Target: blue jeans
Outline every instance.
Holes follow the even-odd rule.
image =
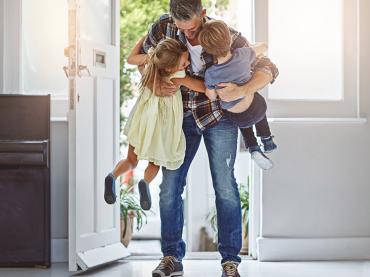
[[[222,263],[226,261],[233,261],[240,262],[241,260],[238,254],[240,251],[242,242],[240,197],[237,184],[234,175],[234,165],[236,154],[238,129],[227,117],[223,117],[218,124],[202,132],[197,126],[193,116],[184,117],[183,128],[186,139],[186,152],[184,162],[180,168],[176,170],[172,170],[162,169],[163,175],[163,179],[160,188],[161,243],[162,251],[164,256],[175,256],[180,262],[185,255],[185,243],[182,239],[182,235],[184,220],[182,193],[186,184],[186,177],[191,163],[198,149],[203,136],[209,159],[211,172],[216,198],[216,203],[218,227],[218,249],[222,257]]]

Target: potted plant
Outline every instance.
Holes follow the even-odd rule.
[[[242,216],[242,248],[240,252],[242,254],[248,254],[248,226],[249,198],[248,185],[239,185],[240,200],[241,204]],[[215,207],[213,207],[207,216],[207,220],[209,221],[211,227],[214,234],[214,242],[217,242],[217,236],[218,232],[217,227],[217,212]]]
[[[138,198],[134,195],[133,190],[134,186],[129,183],[129,185],[124,185],[122,189],[121,188],[120,203],[121,227],[121,241],[124,246],[127,247],[132,237],[133,231],[134,221],[136,218],[136,228],[138,231],[142,228],[144,221],[147,222],[147,216],[143,209],[140,206]]]
[[[242,248],[240,252],[242,254],[248,254],[248,231],[249,219],[248,215],[249,211],[249,193],[245,186],[241,185],[239,190],[240,192],[240,196],[242,215]]]

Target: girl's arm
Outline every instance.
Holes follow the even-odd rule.
[[[133,49],[127,59],[127,62],[132,65],[138,65],[138,66],[146,64],[147,54],[141,54],[140,51],[143,43],[146,37],[143,37],[138,41]]]
[[[258,42],[260,43],[257,43],[253,45],[251,45],[252,49],[255,51],[257,57],[261,55],[263,55],[267,52],[268,48],[267,43],[263,42]]]
[[[190,89],[191,90],[202,93],[205,93],[205,90],[206,88],[203,80],[196,79],[187,75],[183,78],[172,78],[171,81],[173,83],[176,85],[180,86],[181,85],[186,87]]]

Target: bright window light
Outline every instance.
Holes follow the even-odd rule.
[[[334,101],[343,99],[343,85],[344,81],[343,70],[343,1],[339,0],[268,0],[268,32],[269,56],[278,66],[280,74],[275,84],[269,88],[269,98],[275,100],[314,100],[321,101],[325,100]]]

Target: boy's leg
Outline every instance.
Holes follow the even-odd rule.
[[[257,136],[262,137],[270,137],[271,135],[271,133],[267,119],[266,115],[262,120],[255,124],[257,133]]]
[[[267,153],[271,152],[277,148],[277,146],[274,142],[273,140],[273,136],[271,134],[270,128],[267,120],[266,115],[261,121],[256,124],[257,135],[262,138],[261,139],[261,140],[264,146],[264,152]]]
[[[149,162],[147,167],[145,170],[144,175],[144,179],[141,179],[138,184],[140,199],[140,206],[145,210],[150,210],[152,202],[151,203],[151,198],[149,186],[150,182],[155,178],[158,172],[160,167],[154,164],[153,162]]]
[[[184,222],[182,193],[186,184],[186,177],[191,163],[199,147],[201,139],[201,133],[195,122],[193,116],[184,117],[183,128],[186,140],[186,150],[184,162],[178,170],[167,170],[166,168],[162,168],[163,178],[160,187],[160,201],[161,233],[161,245],[163,256],[173,256],[179,261],[181,261],[185,254],[185,243],[182,239],[182,234]]]
[[[253,126],[245,128],[240,128],[241,133],[243,137],[245,143],[245,147],[248,148],[253,148],[257,146],[258,146],[257,138],[256,138],[253,130]]]
[[[219,245],[218,249],[222,257],[222,263],[227,261],[240,263],[241,259],[238,255],[240,251],[242,242],[241,213],[241,208],[240,197],[237,184],[234,175],[234,165],[236,154],[238,129],[225,115],[218,124],[204,132],[203,136],[209,159],[212,178],[216,196],[216,202],[218,229],[218,241]]]
[[[240,128],[240,130],[244,139],[247,148],[248,148],[251,155],[252,160],[261,168],[266,170],[272,168],[273,164],[271,160],[262,152],[253,131],[253,125],[252,127],[244,128]],[[256,125],[257,133],[262,130],[263,132],[264,130],[265,129],[261,129],[262,125],[261,124],[260,129],[257,129],[257,123]],[[267,119],[266,122],[267,124]]]

